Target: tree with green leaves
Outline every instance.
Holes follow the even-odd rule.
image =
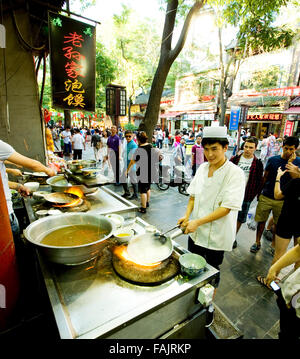
[[[156,125],[160,108],[160,101],[166,80],[171,67],[177,57],[180,53],[185,43],[190,25],[193,17],[202,7],[206,1],[204,0],[185,1],[181,0],[167,0],[167,5],[165,19],[160,50],[160,56],[158,64],[152,83],[147,107],[144,119],[140,125],[139,130],[145,130],[149,138],[151,138],[154,129]],[[187,12],[180,36],[174,48],[172,46],[173,33],[175,28],[177,12]]]
[[[96,114],[105,114],[106,102],[106,96],[105,89],[108,84],[114,81],[116,77],[117,71],[117,63],[112,57],[107,54],[107,50],[105,49],[104,45],[97,41],[96,44]]]
[[[123,4],[121,14],[113,16],[114,30],[114,47],[112,51],[113,56],[118,60],[118,72],[116,78],[120,85],[126,86],[129,103],[129,122],[130,120],[130,108],[134,97],[140,89],[144,90],[150,87],[154,70],[157,64],[159,52],[158,51],[160,39],[156,31],[155,23],[149,19],[139,20],[135,15],[133,9]]]
[[[220,29],[219,33],[221,37],[221,19],[237,28],[236,46],[232,49],[232,57],[226,65],[223,59],[223,46],[220,39],[220,87],[218,99],[218,114],[220,118],[220,124],[224,124],[224,118],[228,99],[232,92],[233,81],[236,75],[241,59],[252,54],[264,51],[271,51],[283,46],[289,46],[293,35],[290,29],[278,28],[273,25],[275,18],[279,11],[280,7],[286,5],[293,0],[276,0],[272,1],[258,0],[254,1],[248,0],[165,0],[167,6],[166,9],[165,21],[161,43],[159,62],[153,79],[147,109],[144,119],[139,128],[146,131],[148,136],[152,136],[153,131],[156,125],[160,108],[160,101],[164,86],[169,72],[172,65],[184,46],[189,28],[194,15],[198,13],[204,5],[214,6],[215,9],[219,9],[217,17]],[[176,22],[176,17],[184,16],[184,21],[178,41],[172,49],[172,40]],[[232,71],[232,64],[234,68]]]
[[[220,73],[219,88],[217,100],[217,115],[220,125],[224,125],[225,114],[228,101],[232,93],[233,84],[239,70],[241,64],[247,57],[261,53],[277,50],[291,45],[293,37],[295,34],[291,29],[286,26],[280,27],[275,26],[274,22],[279,12],[281,7],[286,5],[292,1],[282,0],[267,1],[261,0],[252,1],[250,0],[240,0],[236,1],[230,0],[211,0],[210,3],[214,10],[218,29],[219,47],[219,61]],[[227,61],[225,61],[224,56],[225,51],[222,39],[222,28],[228,24],[234,26],[237,31],[236,37],[233,42],[231,47],[227,49]]]

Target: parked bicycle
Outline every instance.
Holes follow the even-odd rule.
[[[168,187],[178,187],[178,191],[182,194],[188,196],[187,189],[191,181],[191,178],[186,175],[186,170],[184,166],[175,166],[173,170],[174,171],[171,171],[171,167],[167,165],[160,165],[159,172],[159,181],[157,185],[159,189],[164,191],[168,189],[170,188]]]

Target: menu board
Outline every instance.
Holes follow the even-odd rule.
[[[96,36],[95,26],[90,25],[56,13],[48,12],[49,39],[52,93],[52,97],[53,107],[59,107],[65,109],[95,111],[95,60]]]

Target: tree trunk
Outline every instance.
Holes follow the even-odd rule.
[[[65,129],[68,125],[71,129],[71,114],[70,110],[64,110],[64,127]]]
[[[155,74],[152,84],[148,103],[145,116],[144,121],[142,121],[138,129],[146,132],[149,140],[151,139],[153,132],[158,120],[158,116],[160,109],[160,102],[165,82],[169,71],[172,64],[171,62],[163,59],[161,59]]]
[[[178,6],[178,0],[169,0],[168,3],[166,13],[163,33],[162,38],[161,49],[159,62],[152,84],[148,103],[144,120],[140,123],[139,130],[145,130],[151,143],[153,131],[157,123],[160,107],[160,102],[165,82],[171,66],[181,51],[185,43],[189,27],[194,14],[201,9],[206,0],[196,0],[194,4],[189,11],[187,15],[177,43],[173,50],[171,47],[172,37],[175,25],[176,17]]]

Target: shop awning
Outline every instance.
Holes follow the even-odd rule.
[[[300,114],[300,107],[298,106],[293,106],[295,107],[291,107],[283,112],[285,114]]]
[[[290,106],[293,107],[291,106],[296,106],[300,105],[300,96],[297,97],[290,102]]]
[[[183,113],[181,112],[167,112],[169,113],[164,113],[159,116],[161,118],[174,118],[181,115]]]

